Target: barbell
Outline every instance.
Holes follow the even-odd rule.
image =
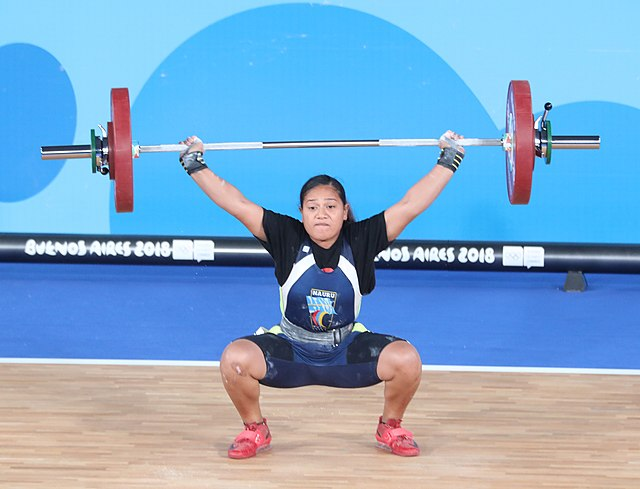
[[[511,204],[528,204],[530,198],[535,157],[541,157],[550,165],[552,150],[563,149],[600,149],[600,136],[558,136],[552,134],[551,122],[547,118],[552,105],[547,102],[542,115],[534,122],[530,84],[525,80],[511,80],[507,93],[505,134],[499,139],[464,138],[460,143],[465,146],[501,146],[505,152],[508,197]],[[132,138],[129,94],[127,88],[112,88],[111,93],[111,121],[107,123],[107,129],[100,125],[101,135],[96,135],[96,130],[91,130],[89,145],[41,146],[42,160],[91,158],[93,172],[108,175],[114,182],[115,207],[117,212],[131,212],[133,208],[133,159],[144,153],[171,152],[180,152],[187,148],[183,145],[175,144],[153,145],[149,146],[133,145]],[[439,139],[378,139],[374,140],[338,140],[259,142],[232,142],[208,143],[204,145],[205,150],[240,150],[306,148],[351,147],[393,147],[438,146]]]

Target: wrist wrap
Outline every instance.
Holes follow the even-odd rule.
[[[203,153],[198,151],[193,151],[195,152],[186,153],[180,156],[180,161],[183,167],[189,175],[204,169],[208,168],[203,157]]]
[[[464,152],[459,151],[452,147],[447,147],[442,149],[437,163],[439,165],[449,169],[455,172],[458,168],[464,157]]]

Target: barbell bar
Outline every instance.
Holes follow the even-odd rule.
[[[507,94],[506,131],[502,138],[487,139],[475,138],[465,138],[459,142],[464,146],[500,146],[505,152],[508,196],[511,204],[527,204],[530,199],[535,156],[545,158],[547,165],[551,160],[552,149],[600,149],[600,136],[557,136],[551,134],[551,123],[547,118],[552,105],[547,103],[543,114],[535,122],[533,117],[530,84],[525,80],[511,80]],[[101,124],[102,137],[91,130],[90,145],[41,146],[42,160],[91,158],[93,171],[108,175],[114,182],[114,195],[117,212],[131,212],[133,208],[133,159],[145,153],[182,152],[187,146],[176,144],[150,145],[133,145],[132,140],[129,94],[127,88],[112,88],[111,93],[111,113],[112,121],[108,122],[106,131]],[[439,146],[439,139],[373,139],[369,140],[342,140],[205,143],[204,147],[207,151],[313,148],[381,147],[402,147]]]

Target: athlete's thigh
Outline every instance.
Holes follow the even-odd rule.
[[[347,364],[372,363],[377,364],[380,354],[384,347],[396,341],[407,341],[403,339],[392,335],[367,332],[358,333],[347,349]]]

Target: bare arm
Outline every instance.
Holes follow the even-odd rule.
[[[193,167],[189,168],[183,161],[183,165],[195,182],[215,204],[235,217],[254,235],[260,239],[266,241],[266,236],[262,224],[262,220],[264,211],[262,207],[249,200],[234,186],[217,175],[204,164],[193,163]],[[190,147],[185,154],[203,152],[202,142],[193,136],[182,142]]]
[[[408,224],[431,205],[450,181],[457,167],[458,161],[456,165],[445,164],[442,153],[440,160],[429,172],[410,188],[401,200],[387,209],[384,214],[387,228],[387,236],[390,242],[396,239]],[[452,146],[453,151],[450,155],[457,152],[462,155],[458,157],[460,161],[464,154],[462,147],[452,142],[462,137],[448,130],[443,137],[447,139]]]
[[[432,204],[453,176],[453,171],[437,165],[409,189],[402,199],[385,211],[385,218],[387,229],[387,236],[390,242],[396,239],[409,223]]]

